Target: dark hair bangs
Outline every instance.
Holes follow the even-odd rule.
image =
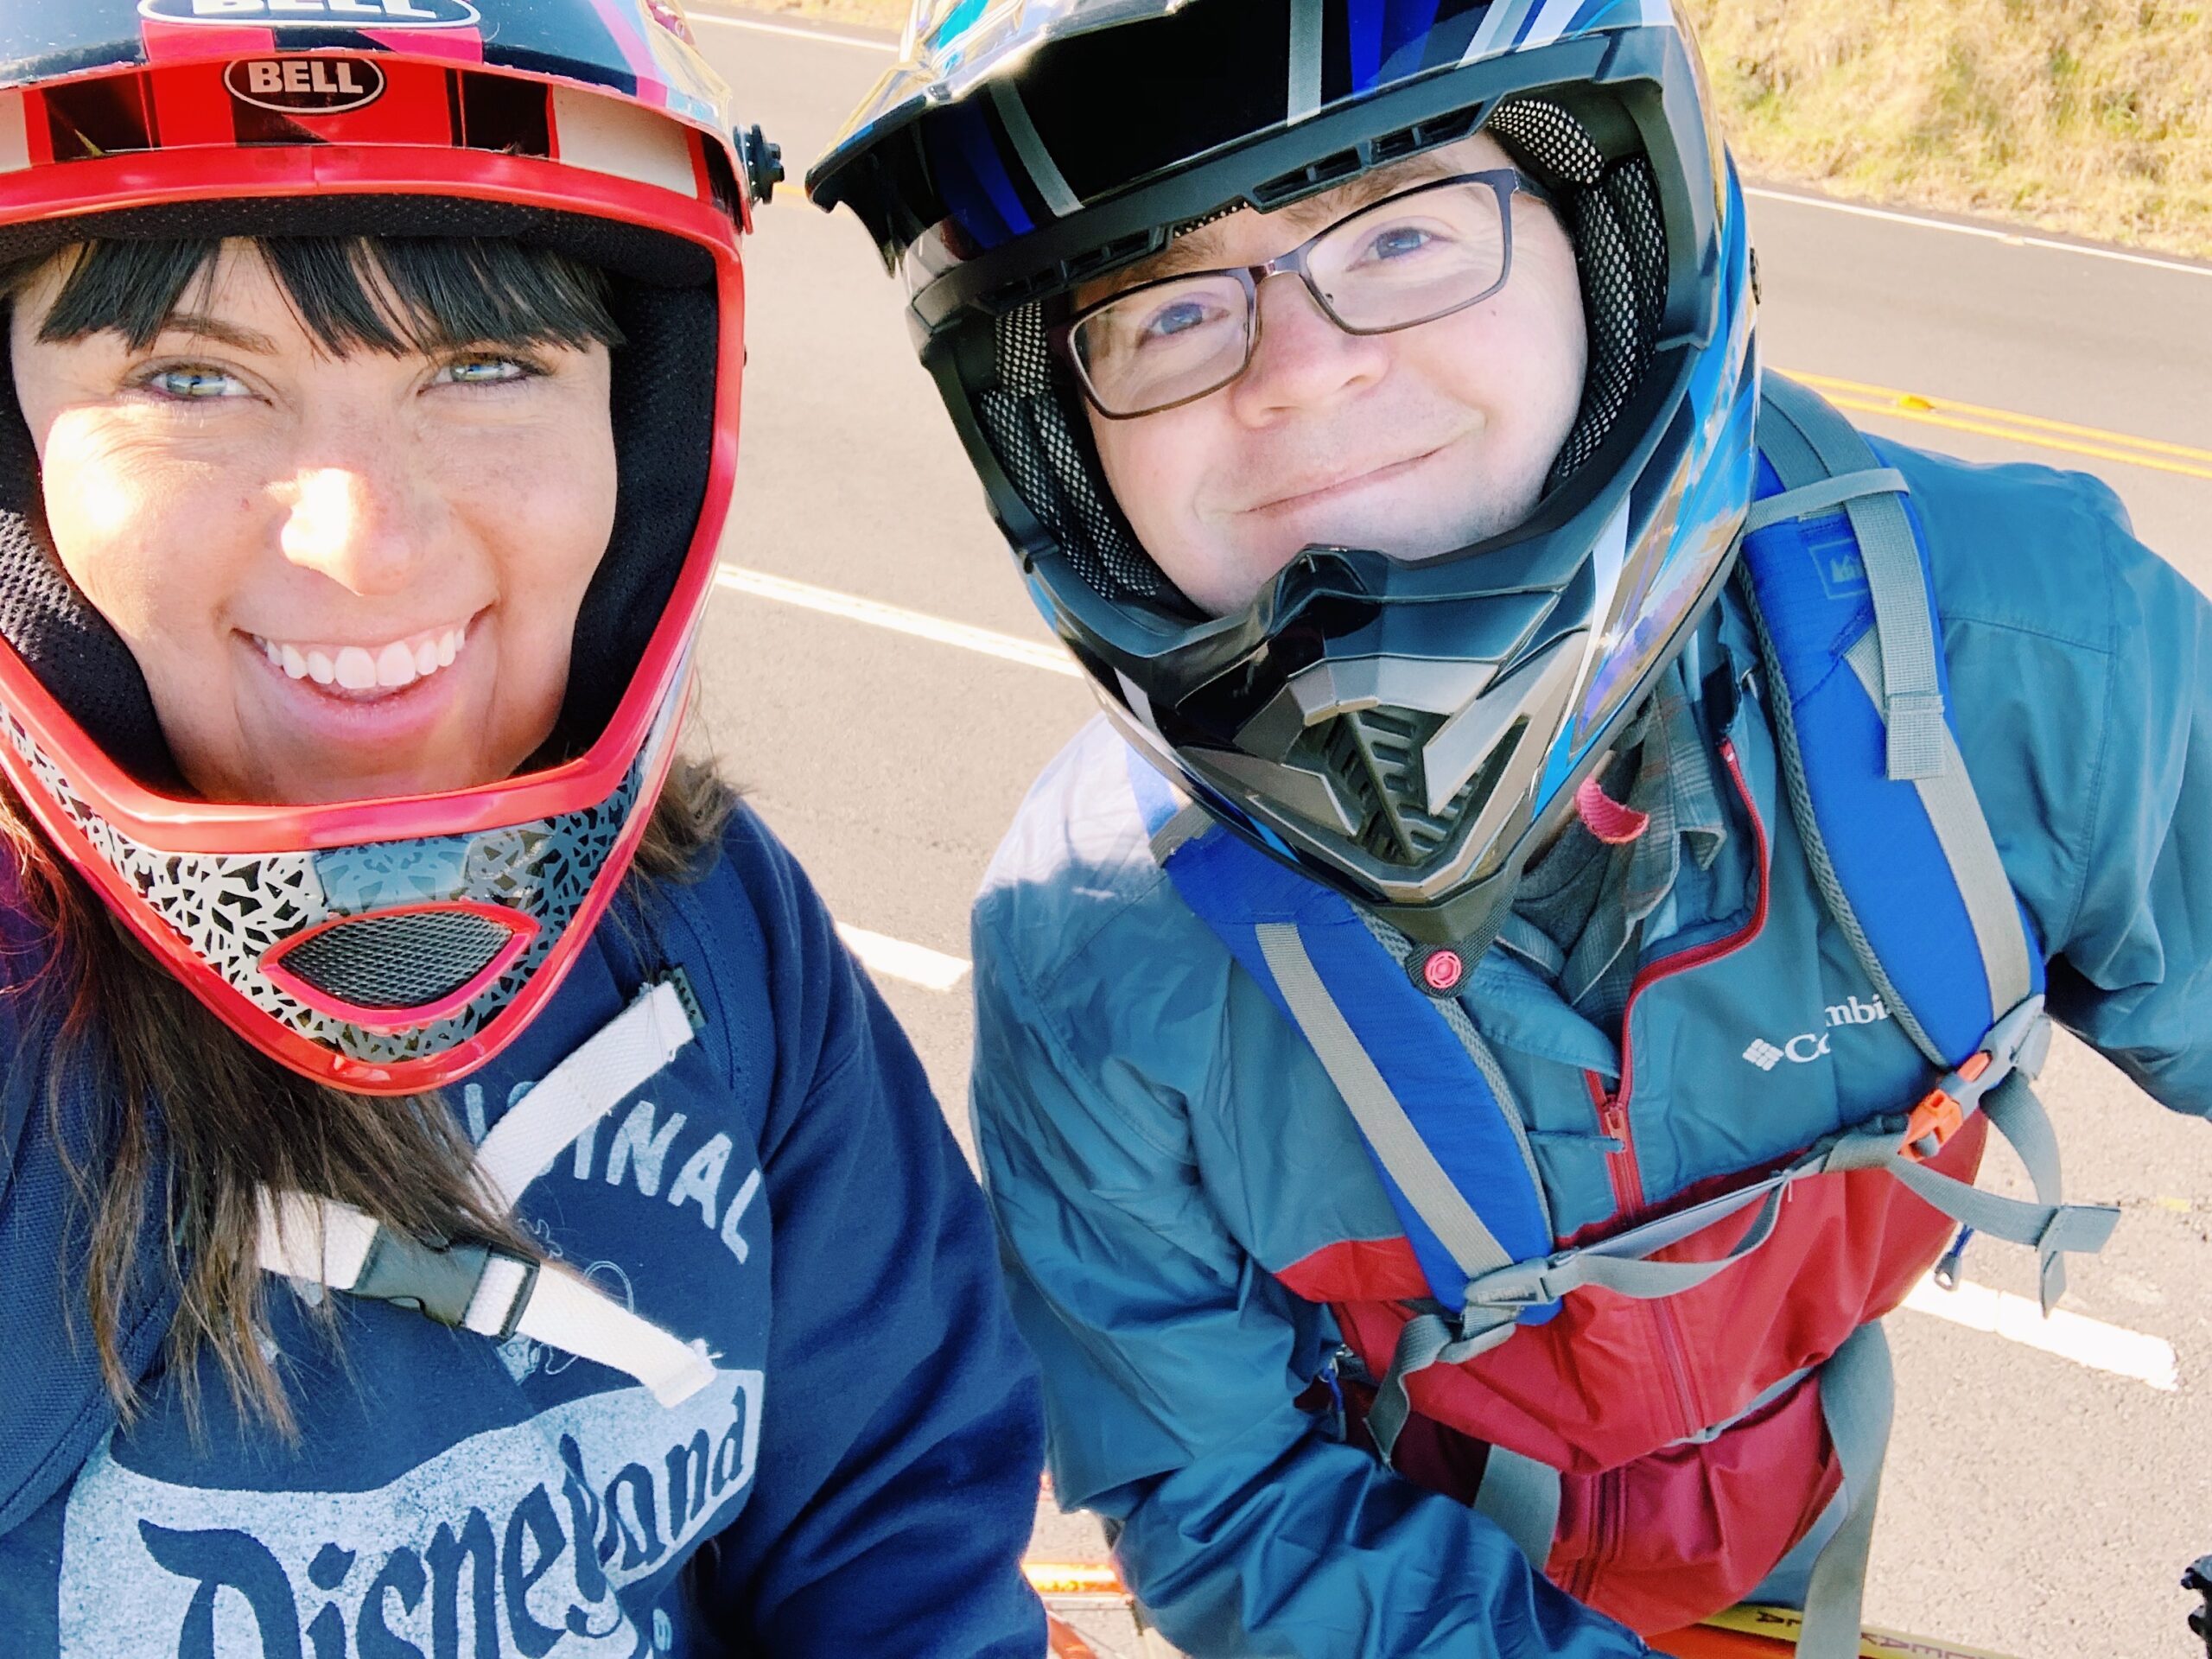
[[[434,353],[480,346],[620,346],[625,339],[612,314],[609,278],[603,270],[552,250],[500,238],[273,237],[251,239],[305,330],[325,350],[340,358],[362,349],[389,354]],[[61,256],[71,262],[60,294],[39,330],[41,340],[63,343],[112,330],[137,351],[149,347],[191,302],[204,302],[223,243],[213,237],[147,240],[94,239]],[[5,285],[20,292],[24,272]]]

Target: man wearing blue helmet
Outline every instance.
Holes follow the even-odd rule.
[[[2212,1111],[2212,613],[2093,480],[2034,467],[1976,468],[1864,438],[1806,391],[1759,373],[1742,200],[1709,117],[1694,42],[1668,0],[1065,0],[1056,5],[924,7],[896,69],[810,179],[818,202],[852,204],[910,285],[913,330],[1041,608],[1097,684],[1106,712],[1039,780],[986,880],[977,913],[977,1131],[1024,1331],[1044,1363],[1057,1492],[1106,1518],[1124,1574],[1167,1636],[1193,1654],[1624,1656],[1746,1598],[1803,1606],[1807,1656],[1851,1656],[1891,1406],[1879,1320],[1968,1228],[2037,1249],[2046,1306],[2115,1212],[2063,1203],[2050,1130],[2029,1089],[2057,1017],[2177,1110]],[[2032,1202],[1971,1185],[1993,1126],[2034,1178]]]

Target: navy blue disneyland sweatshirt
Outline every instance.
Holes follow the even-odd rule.
[[[710,876],[618,905],[545,1011],[498,1061],[448,1094],[479,1141],[527,1087],[620,1014],[647,981],[680,967],[704,1019],[698,1038],[567,1147],[523,1193],[517,1212],[554,1258],[712,1358],[713,1381],[671,1408],[624,1374],[518,1337],[501,1344],[396,1306],[276,1279],[273,1338],[299,1427],[291,1442],[234,1408],[210,1360],[200,1377],[205,1421],[194,1434],[159,1356],[172,1305],[156,1286],[126,1319],[130,1357],[147,1378],[145,1410],[128,1428],[116,1424],[84,1340],[83,1272],[43,1101],[46,1044],[16,998],[0,998],[0,1036],[12,1050],[0,1147],[0,1654],[6,1659],[639,1659],[644,1656],[1038,1656],[1044,1617],[1018,1573],[1042,1460],[1037,1388],[1006,1314],[982,1205],[912,1053],[792,861],[753,817],[739,817]],[[305,1304],[327,1293],[339,1303],[334,1344]],[[66,1102],[95,1083],[65,1076]]]

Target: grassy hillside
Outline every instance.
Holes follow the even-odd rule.
[[[1699,25],[1726,129],[1745,170],[1764,180],[1804,184],[1837,195],[1972,213],[2104,240],[2212,258],[2212,0],[1685,0]],[[902,0],[756,0],[765,9],[898,29],[908,10]]]
[[[1747,171],[1845,195],[1975,213],[2115,242],[2212,257],[2212,0],[1691,0],[1732,145]]]

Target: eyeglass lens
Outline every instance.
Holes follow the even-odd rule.
[[[1455,181],[1407,193],[1340,219],[1307,245],[1302,264],[1307,288],[1338,327],[1357,334],[1383,333],[1431,321],[1484,298],[1504,281],[1510,253],[1502,189],[1487,181]],[[1069,336],[1077,365],[1100,407],[1109,415],[1130,416],[1158,410],[1204,395],[1237,378],[1249,361],[1254,339],[1256,294],[1245,273],[1226,270],[1165,280],[1133,289],[1079,319]]]

